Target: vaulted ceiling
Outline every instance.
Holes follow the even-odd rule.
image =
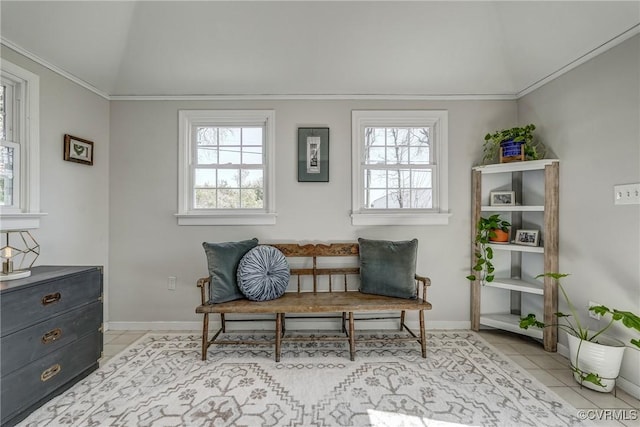
[[[214,95],[336,95],[517,96],[576,63],[640,31],[640,1],[533,1],[446,1],[108,1],[0,1],[2,43],[88,85],[105,96]]]

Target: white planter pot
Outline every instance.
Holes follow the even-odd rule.
[[[580,374],[574,371],[574,378],[585,387],[601,392],[611,392],[615,386],[615,380],[618,376],[620,369],[625,348],[624,343],[613,338],[598,336],[598,343],[582,340],[572,335],[568,334],[571,366],[576,368],[586,374],[591,373],[598,374],[604,387],[582,380]]]

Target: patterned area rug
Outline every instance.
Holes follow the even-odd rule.
[[[421,358],[418,344],[404,342],[383,346],[379,343],[363,343],[358,346],[355,363],[350,361],[346,343],[318,342],[284,342],[281,362],[274,362],[271,348],[246,346],[211,346],[207,362],[200,360],[200,337],[196,335],[174,334],[148,334],[82,381],[29,416],[20,426],[118,426],[422,426],[470,425],[477,426],[557,426],[584,425],[576,416],[577,410],[503,356],[475,333],[467,331],[447,331],[428,333],[428,358]],[[257,335],[242,335],[242,339],[265,339]]]

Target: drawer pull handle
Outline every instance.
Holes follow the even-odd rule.
[[[50,379],[56,375],[61,371],[61,366],[58,364],[56,364],[42,372],[41,376],[40,377],[41,381],[44,382]]]
[[[62,331],[60,328],[56,328],[46,333],[42,336],[42,343],[44,344],[48,344],[53,342],[57,340],[61,337],[62,333]]]
[[[42,298],[42,305],[47,305],[52,304],[58,302],[61,298],[61,294],[58,292],[46,295]]]

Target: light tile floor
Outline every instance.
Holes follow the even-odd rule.
[[[640,412],[640,401],[627,393],[620,389],[616,389],[616,396],[612,393],[601,393],[582,387],[574,380],[566,358],[558,353],[549,353],[544,351],[541,344],[528,337],[497,330],[480,331],[482,337],[573,406],[580,410],[586,410],[586,413],[596,426],[635,427],[639,426]],[[100,362],[103,363],[120,352],[150,331],[107,331],[104,336],[104,355]],[[199,334],[201,331],[186,331],[184,332]],[[600,409],[605,411],[593,411]]]

